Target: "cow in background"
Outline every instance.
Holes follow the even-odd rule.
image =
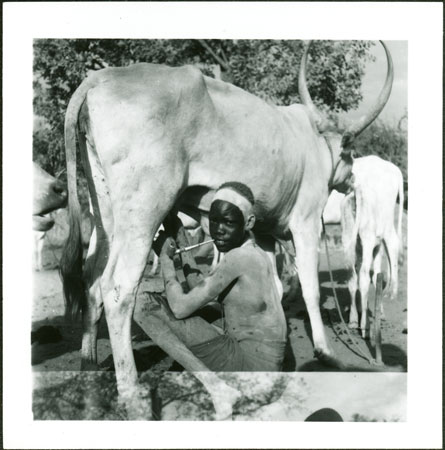
[[[44,232],[52,228],[54,224],[54,220],[46,215],[55,210],[66,206],[67,200],[67,194],[66,185],[61,181],[52,176],[45,171],[37,164],[33,162],[33,230]]]
[[[359,324],[356,303],[356,292],[360,290],[361,304],[360,330],[365,338],[368,326],[367,312],[368,306],[368,297],[371,278],[375,287],[377,274],[382,271],[382,261],[385,253],[388,259],[389,279],[384,292],[390,292],[390,298],[396,298],[398,289],[398,269],[403,250],[402,222],[404,197],[403,184],[403,176],[399,168],[392,163],[375,156],[365,156],[354,160],[353,166],[354,182],[353,191],[344,198],[341,205],[342,240],[347,266],[350,272],[348,284],[351,300],[349,323],[350,328],[357,328]],[[395,222],[395,210],[398,197],[399,205],[396,229]]]
[[[345,194],[334,190],[330,193],[325,207],[322,216],[324,224],[341,224],[341,205],[345,197]]]
[[[36,270],[43,270],[43,249],[46,232],[54,226],[54,220],[48,214],[55,210],[66,206],[67,200],[67,192],[65,184],[52,176],[45,171],[37,164],[33,162],[33,220],[34,250],[33,265]]]

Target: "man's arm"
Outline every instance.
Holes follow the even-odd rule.
[[[169,215],[164,221],[164,226],[168,236],[169,235],[175,239],[176,243],[179,247],[186,247],[190,245],[189,238],[184,226],[178,216],[174,215]],[[203,278],[201,271],[199,270],[193,257],[190,252],[184,252],[180,255],[183,271],[189,290],[194,288]]]
[[[181,319],[187,317],[197,310],[213,300],[234,280],[238,278],[241,274],[239,269],[243,264],[235,264],[234,259],[237,253],[236,250],[227,254],[225,258],[217,267],[214,272],[204,279],[188,293],[184,293],[182,288],[177,279],[172,259],[167,254],[162,253],[160,257],[166,292],[167,299],[170,307],[176,318]]]
[[[184,275],[189,289],[193,289],[204,278],[196,263],[195,259],[190,252],[183,252],[180,256]],[[176,243],[181,247],[185,247],[189,245],[189,242],[184,228],[182,226],[178,231],[176,238]]]

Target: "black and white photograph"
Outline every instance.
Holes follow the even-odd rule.
[[[44,4],[35,19],[50,10],[57,23],[28,30],[21,46],[26,84],[5,75],[3,83],[22,91],[27,114],[22,134],[27,150],[15,155],[14,167],[27,166],[26,204],[24,234],[19,247],[27,262],[29,282],[15,281],[23,305],[14,305],[21,336],[14,346],[8,345],[11,327],[3,328],[6,362],[23,346],[24,365],[14,378],[8,369],[5,379],[26,384],[15,404],[5,397],[5,406],[15,411],[8,419],[11,431],[20,425],[13,418],[21,416],[34,440],[10,431],[10,448],[130,448],[314,447],[371,445],[390,448],[407,446],[413,418],[433,416],[429,424],[435,432],[418,440],[417,448],[439,446],[441,355],[440,251],[426,272],[427,246],[440,248],[440,117],[420,149],[414,149],[420,110],[411,105],[422,86],[414,84],[418,33],[380,31],[340,33],[338,38],[308,25],[289,31],[289,18],[267,31],[260,25],[279,16],[279,10],[297,13],[297,3],[285,4],[189,4],[208,26],[179,4]],[[361,426],[357,422],[399,427],[388,440],[374,431],[368,441],[353,444]],[[260,430],[250,441],[226,430],[235,422]],[[419,153],[437,162],[433,176],[420,172]],[[286,427],[276,440],[259,436],[273,425]],[[186,425],[203,427],[201,435],[179,439]],[[93,33],[91,25],[102,11],[111,20]],[[427,206],[420,194],[430,182],[436,190]],[[9,4],[11,24],[27,9]],[[432,227],[425,241],[418,232],[421,218]],[[150,15],[151,32],[144,31],[138,12]],[[288,438],[292,424],[304,435],[300,443]],[[4,176],[9,170],[10,139],[4,147]],[[4,275],[19,273],[17,264],[6,262]],[[254,11],[262,11],[245,30],[242,22]],[[122,434],[130,425],[139,431],[126,441]],[[335,443],[321,430],[335,425]],[[10,64],[14,48],[9,41],[4,56]],[[94,436],[94,425],[107,435],[106,442]],[[144,440],[144,423],[157,437]],[[210,426],[218,426],[219,442],[213,441]],[[220,24],[220,20],[238,12],[237,20]],[[83,23],[81,5],[92,15]],[[431,39],[436,56],[442,41]],[[438,91],[434,112],[442,114]],[[6,217],[11,214],[11,200],[5,200]],[[437,68],[427,76],[441,78]],[[9,94],[4,94],[5,105],[11,105]],[[384,5],[372,12],[384,14]],[[430,275],[431,284],[418,269]]]

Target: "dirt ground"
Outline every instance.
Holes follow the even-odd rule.
[[[59,275],[56,268],[61,249],[46,245],[44,251],[44,271],[34,273],[34,297],[32,319],[32,330],[36,331],[47,324],[60,330],[60,337],[48,337],[45,343],[35,342],[32,347],[32,366],[34,372],[49,371],[78,371],[80,367],[81,324],[67,322],[64,317],[64,305]],[[282,279],[284,290],[283,305],[287,319],[289,336],[283,371],[330,371],[337,370],[324,365],[314,358],[310,324],[297,279],[285,271]],[[399,296],[394,302],[384,298],[385,319],[382,323],[382,349],[384,366],[381,371],[407,371],[407,269],[405,248],[405,262],[399,269]],[[353,367],[355,371],[366,371],[374,369],[367,360],[360,356],[340,322],[339,314],[336,309],[328,271],[325,250],[320,253],[321,312],[328,338],[337,357],[345,364]],[[342,252],[339,245],[339,227],[334,225],[327,228],[330,260],[339,301],[344,318],[347,322],[349,300]],[[170,367],[172,362],[160,349],[156,347],[139,327],[133,322],[133,343],[138,370],[144,371],[160,364],[166,368]],[[109,338],[105,319],[102,317],[98,338],[98,361],[103,369],[112,369],[113,365]],[[163,283],[159,272],[153,277],[147,275],[152,265],[148,262],[140,292],[163,292]],[[363,352],[370,357],[376,355],[370,340],[365,340],[356,332],[352,333]],[[208,270],[212,256],[197,259],[203,272]],[[370,292],[370,310],[373,311],[374,291]],[[173,365],[173,369],[180,370],[177,366]]]

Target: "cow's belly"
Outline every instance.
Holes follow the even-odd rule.
[[[188,186],[180,200],[181,208],[188,214],[190,206],[204,214],[208,213],[215,192],[221,184],[231,181],[235,181],[243,183],[251,189],[255,198],[255,206],[254,210],[257,220],[256,230],[259,232],[280,234],[287,230],[287,226],[290,214],[296,202],[298,186],[295,182],[286,182],[287,178],[294,181],[294,177],[286,177],[285,168],[273,161],[266,161],[260,165],[253,161],[249,164],[242,164],[236,161],[231,164],[226,160],[226,164],[218,164],[215,160],[215,164],[190,164]]]

